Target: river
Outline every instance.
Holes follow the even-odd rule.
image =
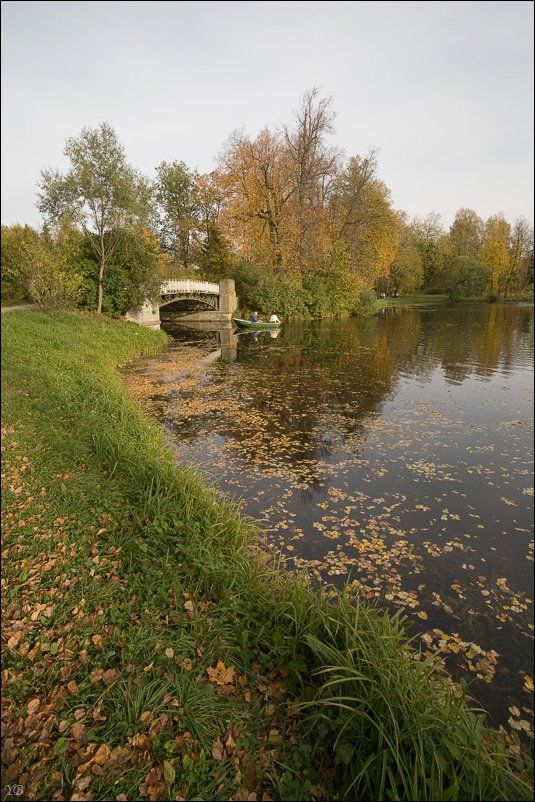
[[[391,610],[403,609],[424,653],[439,653],[457,682],[470,682],[470,691],[495,725],[504,725],[507,731],[528,734],[533,728],[533,310],[532,304],[440,303],[418,307],[386,309],[371,318],[287,323],[276,338],[269,332],[235,334],[185,330],[171,317],[164,326],[174,337],[171,347],[157,358],[138,362],[125,373],[131,390],[164,425],[176,449],[178,463],[194,466],[219,490],[241,501],[243,511],[259,523],[263,547],[281,555],[288,570],[306,568],[318,583],[339,588]]]

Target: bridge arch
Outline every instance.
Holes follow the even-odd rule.
[[[198,304],[201,304],[205,307],[218,311],[219,309],[219,296],[210,296],[206,295],[202,296],[182,294],[178,294],[171,297],[165,296],[160,300],[159,307],[160,309],[182,301]]]
[[[126,318],[145,326],[156,328],[160,328],[160,308],[181,301],[194,301],[204,305],[205,309],[189,313],[188,317],[197,321],[229,322],[238,305],[233,279],[223,279],[218,283],[189,280],[169,280],[162,283],[160,290],[160,296],[157,302],[145,301],[141,308],[127,314]]]

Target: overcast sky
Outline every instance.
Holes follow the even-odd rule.
[[[114,126],[133,164],[151,177],[159,161],[178,159],[207,172],[231,130],[242,127],[253,135],[264,125],[288,121],[304,90],[315,85],[325,94],[333,96],[337,113],[335,143],[349,154],[364,153],[371,145],[379,148],[380,174],[391,190],[395,205],[418,217],[435,210],[449,224],[459,206],[473,207],[483,218],[501,210],[510,220],[522,214],[533,220],[533,7],[532,2],[9,2],[2,3],[2,222],[40,223],[35,207],[35,188],[42,167],[66,167],[62,153],[66,137],[106,120]]]

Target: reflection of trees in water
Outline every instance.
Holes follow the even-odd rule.
[[[422,313],[423,348],[426,355],[437,365],[441,366],[447,379],[460,384],[473,374],[481,378],[490,377],[497,369],[507,371],[520,361],[531,359],[533,354],[532,334],[533,330],[533,307],[514,307],[507,305],[473,303],[433,309],[431,314]]]
[[[410,315],[411,325],[405,321],[402,332],[400,319],[385,320],[378,317],[362,320],[325,321],[308,323],[294,323],[285,330],[279,347],[259,347],[257,342],[239,340],[239,362],[242,369],[230,379],[237,398],[249,397],[252,403],[251,427],[234,426],[231,414],[226,433],[252,451],[261,447],[266,437],[271,441],[268,456],[273,465],[280,464],[301,474],[309,484],[320,479],[333,452],[339,447],[357,454],[369,419],[376,414],[387,396],[392,393],[399,374],[410,366],[412,371],[425,368],[414,358],[419,340],[419,315]]]
[[[263,426],[273,437],[272,459],[281,459],[276,445],[283,438],[291,438],[292,446],[286,445],[282,453],[284,459],[295,466],[325,460],[337,445],[353,446],[361,440],[369,418],[377,415],[383,402],[393,393],[400,377],[407,375],[425,380],[440,367],[449,382],[461,383],[470,376],[489,377],[496,369],[507,370],[532,354],[533,308],[472,303],[426,309],[388,310],[387,314],[364,319],[293,323],[284,331],[280,346],[259,348],[257,342],[239,341],[239,362],[247,368],[234,377],[234,392],[251,397],[255,413],[264,417]],[[251,434],[242,429],[230,432],[236,439],[245,438]]]
[[[238,343],[238,360],[235,366],[214,363],[210,369],[211,381],[191,390],[206,397],[196,413],[180,424],[180,439],[191,442],[199,434],[209,431],[228,436],[244,459],[301,476],[310,484],[323,479],[327,464],[335,457],[337,448],[356,459],[372,418],[377,417],[385,400],[393,395],[401,378],[408,377],[425,383],[438,369],[442,370],[447,381],[460,384],[473,374],[484,379],[498,369],[505,371],[526,361],[532,354],[533,308],[471,303],[420,309],[387,310],[370,318],[326,321],[294,322],[284,328],[279,340],[271,340],[265,333],[256,338],[231,335]]]

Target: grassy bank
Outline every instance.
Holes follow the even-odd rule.
[[[515,754],[469,710],[444,673],[418,657],[404,637],[402,622],[340,598],[336,605],[323,594],[277,571],[254,549],[255,529],[191,473],[179,469],[159,430],[132,402],[118,380],[116,367],[137,356],[154,354],[165,342],[165,336],[130,324],[79,314],[46,315],[32,311],[2,315],[3,350],[4,622],[4,783],[19,783],[27,799],[429,799],[528,799],[532,793],[522,756]]]
[[[441,302],[450,302],[451,300],[448,294],[411,294],[413,295],[400,296],[395,298],[377,299],[377,309],[389,307],[397,307],[405,305],[414,305],[431,304]],[[534,302],[533,292],[529,293],[511,295],[505,298],[501,297],[495,299],[501,303],[514,302]],[[461,297],[453,299],[454,301],[467,302],[489,302],[489,297],[486,295],[479,297]]]
[[[377,304],[377,309],[396,306],[444,302],[449,300],[449,296],[445,294],[430,295],[428,294],[414,294],[405,296],[391,297],[384,299],[378,297]]]

